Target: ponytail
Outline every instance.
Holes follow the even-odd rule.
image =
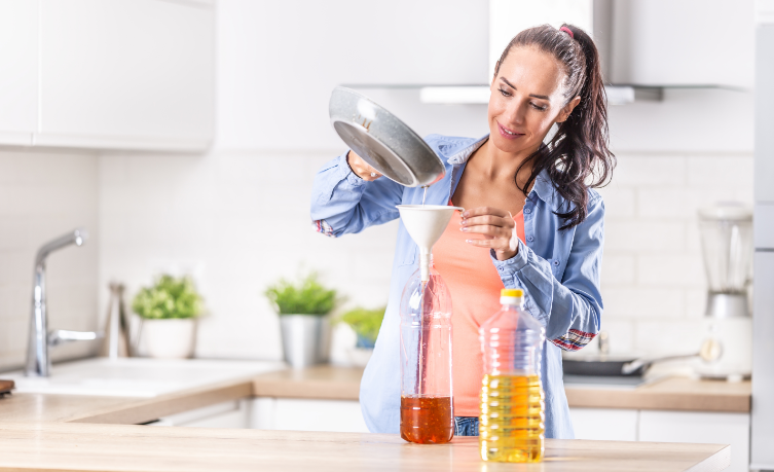
[[[615,157],[608,147],[607,103],[597,49],[590,37],[580,28],[565,24],[559,29],[544,25],[524,30],[513,39],[503,53],[498,64],[502,64],[512,47],[534,45],[553,56],[563,65],[566,76],[565,83],[565,104],[580,96],[580,102],[574,109],[565,122],[559,124],[557,131],[550,141],[522,163],[516,173],[517,176],[525,164],[532,162],[532,172],[523,188],[519,187],[525,194],[541,171],[546,170],[557,192],[568,202],[570,206],[555,213],[566,221],[560,229],[567,229],[582,223],[587,216],[588,189],[603,186],[610,180],[616,162]]]

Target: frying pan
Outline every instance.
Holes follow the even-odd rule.
[[[349,88],[338,86],[333,90],[329,105],[329,113],[332,125],[339,136],[350,148],[371,166],[388,178],[407,187],[422,187],[431,185],[444,177],[445,173],[443,162],[419,135],[395,116],[365,96]]]
[[[659,362],[700,357],[699,353],[694,354],[670,356],[650,359],[630,357],[618,357],[603,355],[569,359],[567,358],[563,359],[563,373],[569,375],[600,376],[620,376],[639,377],[643,375],[651,365]]]

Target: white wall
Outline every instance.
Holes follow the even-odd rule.
[[[127,282],[130,295],[161,270],[191,271],[196,276],[210,312],[199,330],[198,356],[279,359],[278,321],[260,292],[281,275],[294,275],[302,265],[322,272],[328,282],[350,297],[350,304],[379,305],[386,301],[396,230],[394,223],[333,241],[311,232],[308,211],[310,187],[316,169],[345,149],[328,125],[327,102],[331,88],[340,83],[481,83],[487,79],[487,2],[400,1],[383,4],[345,0],[329,1],[256,2],[246,0],[219,1],[218,145],[207,155],[105,154],[99,162],[100,288],[113,278]],[[611,346],[618,351],[670,352],[697,349],[704,283],[694,214],[696,206],[722,199],[752,200],[752,99],[750,93],[716,90],[674,90],[660,103],[641,103],[609,110],[612,142],[620,163],[612,185],[604,190],[608,208],[603,290],[607,305],[602,326],[611,332]],[[486,132],[485,106],[419,105],[416,89],[370,89],[365,92],[403,118],[419,132],[479,136]],[[100,290],[101,306],[105,306],[107,294]]]
[[[4,150],[0,152],[0,368],[18,367],[24,363],[32,294],[32,279],[34,260],[37,249],[47,241],[80,226],[89,230],[90,238],[83,247],[68,247],[49,256],[47,271],[49,328],[56,329],[94,330],[97,326],[97,267],[99,231],[97,221],[98,177],[98,157],[92,153],[24,151]],[[88,354],[94,346],[87,343],[74,343],[51,349],[54,359]]]

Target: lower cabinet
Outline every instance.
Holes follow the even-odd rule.
[[[166,416],[145,424],[149,426],[166,426],[224,428],[245,428],[275,430],[345,432],[367,433],[368,429],[363,418],[358,401],[351,401],[257,397],[225,402],[172,415]]]
[[[358,401],[298,399],[259,397],[252,399],[251,418],[251,427],[257,429],[307,431],[356,432],[368,433],[368,429],[363,418]]]
[[[250,419],[251,403],[252,399],[243,399],[216,404],[163,417],[155,421],[147,424],[151,426],[171,426],[217,428],[246,428],[250,427]]]
[[[750,414],[740,413],[683,412],[675,411],[581,408],[571,408],[570,412],[577,439],[604,440],[616,440],[660,442],[710,443],[731,445],[731,464],[727,471],[732,472],[749,472]]]
[[[670,411],[655,411],[641,410],[640,415],[639,440],[654,442],[679,442],[731,444],[731,466],[725,471],[734,472],[749,471],[750,429],[750,414],[734,413],[678,412]]]
[[[612,409],[586,408],[570,408],[570,414],[575,433],[576,439],[607,440],[630,441],[637,441],[638,435],[638,410]]]

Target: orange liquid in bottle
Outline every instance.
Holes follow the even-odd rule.
[[[400,429],[402,439],[411,442],[423,444],[437,444],[449,442],[452,438],[454,433],[452,413],[452,401],[450,397],[435,397],[401,396],[401,418]]]

